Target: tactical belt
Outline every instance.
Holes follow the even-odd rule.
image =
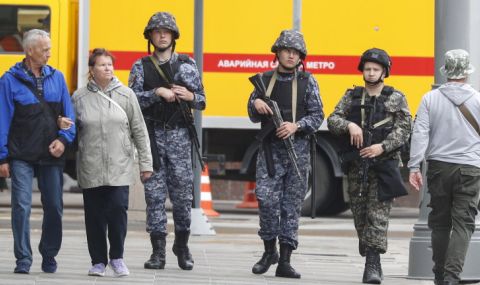
[[[156,128],[159,128],[165,130],[171,130],[181,128],[186,128],[187,124],[184,122],[177,120],[172,120],[173,116],[167,121],[159,119],[156,119],[149,116],[144,116],[144,117],[146,121],[150,121],[154,124],[152,125]]]

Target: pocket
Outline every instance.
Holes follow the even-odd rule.
[[[123,137],[122,142],[122,147],[124,152],[127,157],[131,157],[133,151],[132,149],[132,145],[133,145],[129,135],[124,134],[122,135]]]
[[[480,187],[480,168],[472,167],[462,167],[461,169],[460,167],[461,181],[461,192],[471,196],[474,196],[478,194]]]

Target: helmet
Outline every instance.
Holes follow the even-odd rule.
[[[474,72],[475,70],[474,66],[470,64],[469,58],[469,54],[467,51],[460,49],[456,49],[454,50],[450,50],[445,53],[445,65],[440,68],[440,72],[444,75],[449,79],[459,79],[464,78],[468,75]]]
[[[389,76],[392,63],[390,58],[389,56],[384,50],[376,48],[372,48],[365,51],[362,55],[358,66],[358,70],[362,72],[363,72],[363,69],[366,62],[373,62],[377,63],[381,65],[385,68],[386,72],[385,73],[385,78]]]
[[[149,39],[150,35],[149,34],[152,30],[160,28],[164,28],[170,30],[173,34],[174,39],[178,39],[180,35],[178,27],[176,23],[175,17],[171,14],[167,12],[158,12],[153,15],[149,20],[147,25],[144,30],[144,37],[145,39]]]
[[[303,34],[298,31],[294,30],[285,30],[280,33],[280,35],[275,42],[271,48],[271,52],[276,53],[280,50],[286,48],[291,48],[297,50],[300,54],[301,59],[304,60],[307,54],[306,46],[304,41]]]

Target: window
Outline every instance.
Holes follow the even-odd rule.
[[[24,6],[4,5],[0,5],[0,53],[22,53],[23,51],[22,43],[23,33],[31,29],[41,29],[50,32],[50,8],[43,6]]]

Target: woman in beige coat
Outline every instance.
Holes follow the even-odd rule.
[[[78,140],[77,166],[78,182],[83,191],[86,231],[89,251],[93,266],[89,271],[89,275],[98,276],[105,276],[105,267],[109,264],[115,276],[124,276],[130,274],[123,260],[124,244],[127,228],[127,217],[129,185],[133,184],[135,180],[134,167],[134,145],[138,152],[140,175],[142,182],[150,177],[153,171],[148,134],[137,99],[133,91],[121,83],[113,74],[113,57],[106,49],[94,49],[89,58],[89,81],[86,87],[82,87],[75,92],[72,98],[77,118]],[[107,257],[107,229],[110,248]]]

